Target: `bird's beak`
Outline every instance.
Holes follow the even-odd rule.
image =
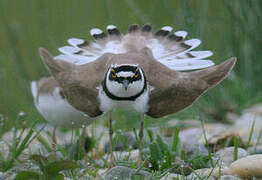
[[[129,83],[130,82],[126,79],[124,79],[123,82],[122,82],[125,89],[126,90],[127,90]]]

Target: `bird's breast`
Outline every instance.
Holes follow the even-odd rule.
[[[98,98],[100,103],[100,110],[104,112],[112,111],[113,110],[119,108],[119,109],[134,110],[138,112],[143,113],[147,112],[148,108],[149,94],[149,92],[150,91],[146,90],[138,97],[134,100],[116,100],[112,99],[105,94],[107,93],[104,92],[102,87],[100,87],[99,90],[99,94]]]

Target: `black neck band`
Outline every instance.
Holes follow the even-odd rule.
[[[123,101],[135,101],[140,95],[144,93],[144,92],[147,88],[147,84],[145,78],[144,79],[144,86],[142,90],[137,94],[129,97],[119,97],[112,94],[107,88],[106,84],[106,80],[105,79],[102,83],[102,86],[104,91],[108,97],[114,100]]]

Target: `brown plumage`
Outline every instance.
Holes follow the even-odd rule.
[[[74,107],[92,117],[94,117],[102,114],[99,108],[99,103],[97,99],[98,93],[97,87],[100,86],[104,78],[106,72],[111,64],[139,64],[143,69],[147,78],[148,84],[154,88],[150,93],[149,108],[147,115],[157,118],[175,113],[189,106],[201,95],[208,89],[214,86],[226,77],[236,62],[236,58],[232,58],[216,66],[201,70],[190,72],[179,72],[171,70],[154,59],[148,49],[144,49],[140,52],[120,54],[106,54],[95,61],[87,64],[78,66],[57,60],[53,59],[52,55],[42,48],[39,51],[42,59],[63,90],[63,92],[68,100]]]
[[[59,48],[60,55],[53,57],[49,52],[42,48],[38,50],[44,63],[60,86],[68,102],[77,109],[90,117],[96,117],[100,115],[104,112],[109,112],[110,160],[110,164],[112,167],[114,159],[112,149],[112,118],[111,114],[112,110],[118,107],[127,109],[131,108],[136,110],[141,113],[141,121],[139,135],[139,157],[138,162],[141,163],[142,157],[142,146],[144,115],[146,115],[157,118],[172,114],[184,109],[189,106],[206,91],[220,82],[229,74],[236,62],[236,58],[232,58],[218,65],[214,66],[213,61],[204,59],[212,55],[212,51],[191,51],[195,48],[202,42],[197,39],[185,40],[187,32],[183,31],[179,31],[172,33],[172,27],[166,25],[154,34],[150,25],[145,25],[141,28],[137,25],[133,25],[129,26],[127,34],[123,34],[118,30],[116,26],[108,25],[106,33],[99,29],[95,28],[90,31],[96,42],[88,42],[85,40],[74,38],[67,40],[71,46],[66,46]],[[118,68],[118,76],[113,68]]]

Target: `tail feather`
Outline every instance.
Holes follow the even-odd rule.
[[[84,45],[87,45],[89,43],[87,41],[82,39],[76,38],[70,38],[69,40],[68,38],[68,43],[74,47],[75,47],[78,48],[76,47],[80,48]]]
[[[90,31],[91,36],[95,37],[93,38],[97,40],[102,39],[106,37],[106,35],[102,30],[97,28],[94,28],[90,30]]]
[[[117,28],[115,25],[108,25],[107,27],[107,31],[110,36],[120,36],[121,34],[121,33]]]
[[[148,24],[146,24],[142,27],[141,31],[144,32],[142,33],[151,32],[152,28],[152,26]]]
[[[138,25],[137,24],[133,24],[129,26],[128,29],[128,33],[132,33],[131,34],[139,31],[140,29]]]
[[[173,28],[170,26],[165,26],[163,27],[155,33],[155,36],[165,37],[171,32]]]
[[[195,39],[185,40],[187,33],[186,31],[178,31],[172,32],[173,28],[170,26],[164,26],[158,30],[153,34],[151,25],[146,24],[140,28],[137,24],[133,24],[129,26],[126,34],[122,34],[115,25],[108,25],[105,33],[101,29],[95,28],[91,29],[90,34],[94,37],[95,42],[89,42],[85,40],[76,38],[72,38],[67,41],[72,46],[65,46],[58,49],[63,54],[54,58],[58,59],[73,63],[77,65],[85,64],[91,62],[95,60],[101,56],[106,53],[112,53],[117,54],[131,52],[138,52],[145,48],[149,48],[152,52],[154,58],[165,65],[170,63],[168,61],[174,61],[171,67],[175,67],[177,63],[179,64],[181,60],[185,59],[185,61],[189,60],[199,60],[210,57],[213,53],[211,51],[201,52],[202,51],[197,52],[191,51],[201,44],[201,40]],[[189,65],[181,70],[191,70]],[[170,68],[176,70],[180,68]],[[198,62],[201,64],[202,62]]]

